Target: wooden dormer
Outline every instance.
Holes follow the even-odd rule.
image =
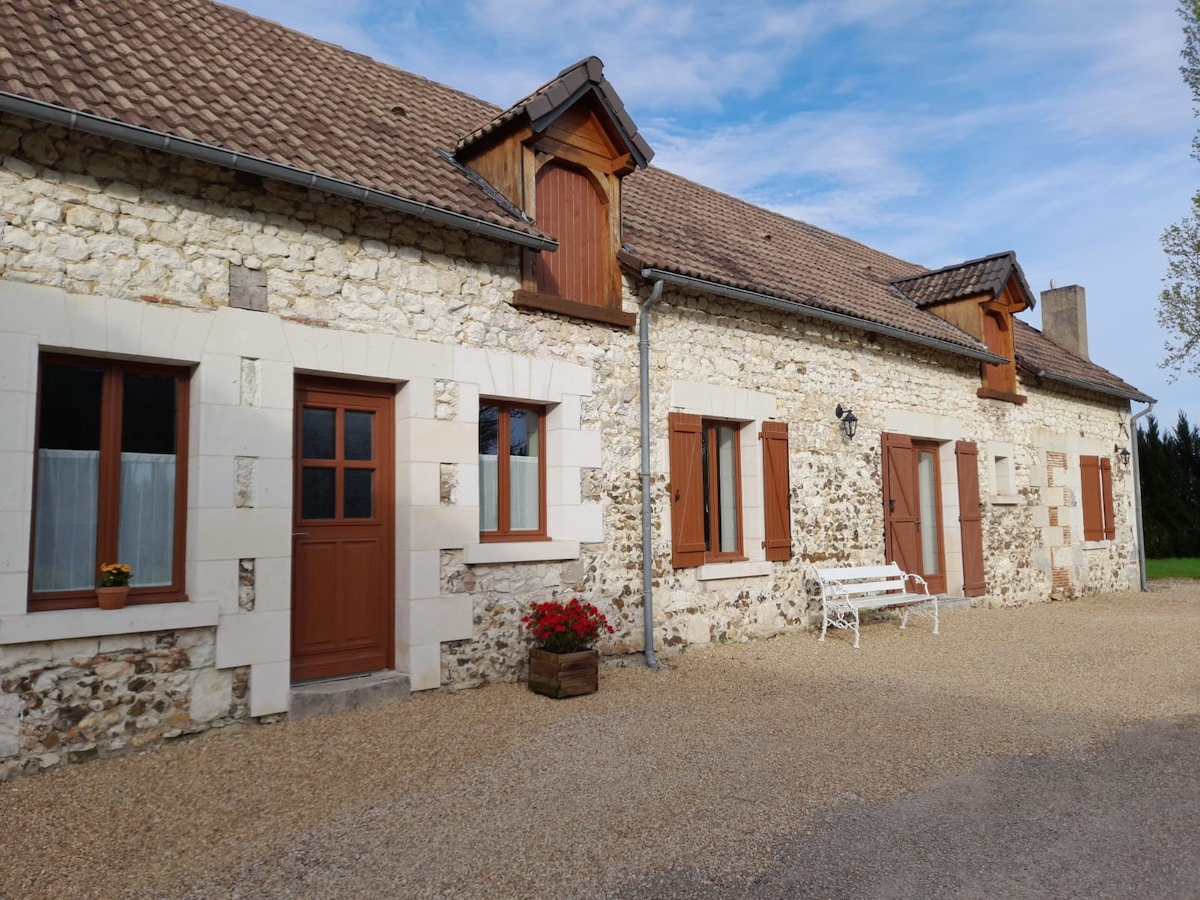
[[[559,244],[557,252],[523,250],[522,287],[513,297],[513,305],[628,326],[637,318],[621,309],[621,278],[616,256],[621,244],[621,178],[636,168],[646,166],[653,154],[604,76],[601,60],[589,56],[458,142],[455,159],[473,170]]]
[[[990,352],[1007,360],[1005,364],[981,363],[981,386],[976,393],[979,397],[1023,404],[1028,399],[1017,391],[1013,317],[1017,313],[1034,307],[1035,301],[1013,252],[1006,252],[892,282],[895,286],[919,307],[934,313],[983,343]]]

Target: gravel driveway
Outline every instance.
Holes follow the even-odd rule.
[[[1186,582],[1149,595],[1132,593],[1017,609],[963,610],[945,614],[940,637],[921,619],[901,633],[891,621],[865,625],[860,652],[841,634],[821,645],[811,633],[688,653],[657,673],[636,666],[603,668],[599,695],[552,701],[513,684],[414,699],[410,702],[333,718],[257,727],[0,784],[0,821],[5,825],[0,891],[2,897],[622,897],[655,883],[750,885],[785,862],[794,869],[817,861],[804,840],[847,809],[872,810],[1009,758],[1079,759],[1132,728],[1200,714],[1200,586]]]

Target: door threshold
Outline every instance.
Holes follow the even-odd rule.
[[[392,670],[380,671],[330,678],[293,685],[288,697],[288,720],[299,720],[317,716],[337,714],[407,699],[411,696],[409,675]]]

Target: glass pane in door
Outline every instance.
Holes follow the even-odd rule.
[[[918,452],[918,484],[923,575],[940,574],[940,553],[938,527],[936,454],[930,452]]]

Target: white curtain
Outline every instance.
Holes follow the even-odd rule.
[[[121,492],[119,522],[118,560],[112,561],[130,564],[133,571],[132,585],[140,586],[168,585],[172,582],[175,512],[175,468],[176,458],[175,454],[121,453]]]
[[[539,499],[539,461],[537,457],[514,457],[510,458],[510,499],[511,505],[510,524],[511,530],[538,530],[540,506]]]
[[[96,584],[96,536],[99,466],[99,451],[43,449],[39,452],[33,591],[41,592],[91,588]]]
[[[537,530],[540,524],[539,471],[539,461],[537,457],[521,457],[509,457],[510,530]],[[498,459],[496,455],[479,454],[480,487],[480,531],[492,531],[498,529]]]
[[[34,592],[88,589],[97,583],[96,535],[99,470],[99,451],[41,449],[39,455],[34,573]],[[121,459],[118,558],[101,561],[128,563],[132,568],[134,586],[166,585],[172,582],[175,508],[175,454],[123,453]]]
[[[733,428],[721,427],[717,429],[718,441],[718,484],[720,517],[719,524],[720,532],[719,539],[721,552],[736,552],[738,548],[738,537],[739,531],[736,476],[737,468],[735,456],[736,442],[736,433]]]
[[[498,455],[479,454],[480,489],[480,531],[495,531],[498,527]]]

